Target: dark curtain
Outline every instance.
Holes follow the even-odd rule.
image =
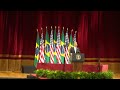
[[[85,57],[88,58],[119,58],[120,54],[120,44],[119,40],[120,34],[119,36],[120,28],[120,24],[119,26],[120,20],[120,12],[110,11],[62,11],[0,11],[0,54],[15,55],[34,55],[35,51],[36,33],[36,29],[38,28],[40,32],[40,28],[43,27],[44,34],[45,36],[45,28],[47,25],[50,33],[50,26],[56,26],[65,27],[65,32],[67,27],[68,29],[69,27],[69,35],[71,30],[72,29],[77,31],[77,39],[78,45],[82,53],[85,53]]]

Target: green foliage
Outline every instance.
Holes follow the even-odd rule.
[[[63,71],[55,71],[55,73],[56,77],[54,78],[59,79],[64,79],[65,75]]]
[[[71,75],[72,79],[80,79],[80,72],[71,72]]]
[[[51,71],[47,73],[46,77],[49,79],[55,79],[56,75],[56,72],[52,71]]]
[[[80,72],[79,75],[80,79],[88,79],[88,72]]]
[[[103,72],[101,73],[103,77],[103,79],[113,79],[113,72],[109,71],[107,72]]]
[[[40,70],[35,70],[35,72],[37,75],[37,76],[41,77],[45,77],[49,79],[112,79],[113,77],[113,72],[110,71],[106,72],[97,72],[99,73],[91,72],[65,72],[57,70],[55,71],[50,70],[38,69]]]
[[[42,77],[46,77],[48,73],[49,74],[51,71],[50,70],[38,69],[40,70],[35,70],[35,72],[37,75],[38,76]]]
[[[62,79],[73,79],[72,73],[70,72],[64,72],[64,78]]]

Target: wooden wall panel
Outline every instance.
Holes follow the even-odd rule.
[[[15,67],[17,67],[13,70],[16,72],[17,70],[17,72],[21,71],[21,67],[22,63],[21,65],[21,59],[19,60],[15,60]]]
[[[92,65],[97,65],[99,63],[97,62],[84,62],[83,65],[85,64]]]
[[[99,64],[106,65],[107,63],[108,67],[108,70],[113,72],[116,73],[120,73],[120,63],[118,62],[112,63],[114,62],[102,62]],[[96,62],[84,62],[83,64],[95,65],[99,63]]]
[[[107,62],[102,63],[104,62],[100,63],[103,64],[108,64],[108,68],[109,70],[114,72],[115,73],[120,73],[120,63],[116,62],[115,63]]]
[[[30,66],[28,65],[32,66],[34,62],[34,60],[27,59],[23,60],[19,59],[0,59],[0,71],[9,71],[20,72],[21,70],[21,66]],[[115,73],[120,73],[120,62],[102,62],[99,64],[108,64],[108,66],[109,70],[114,72]],[[83,64],[95,65],[99,63],[97,62],[84,62]],[[74,68],[78,70],[80,67],[79,63],[76,65],[79,67],[74,66]]]
[[[0,71],[8,71],[8,59],[0,59]]]
[[[9,58],[8,63],[8,71],[14,71],[15,67],[16,69],[15,64],[15,60],[10,60]]]
[[[0,59],[0,71],[10,71],[17,72],[21,72],[21,67],[24,66],[30,66],[28,65],[32,66],[33,64],[33,60],[24,60],[18,59],[20,60],[16,59],[18,60],[14,59]]]
[[[22,60],[21,63],[23,66],[35,65],[34,64],[34,60],[28,60],[30,59],[26,60]]]

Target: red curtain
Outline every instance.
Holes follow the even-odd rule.
[[[105,58],[119,58],[120,54],[120,45],[119,40],[120,34],[119,36],[120,29],[119,25],[120,21],[120,12],[110,11],[62,11],[0,11],[0,54],[19,55],[34,55],[35,51],[36,33],[36,29],[38,28],[40,32],[40,28],[43,27],[44,31],[44,36],[45,34],[45,28],[47,25],[50,33],[50,26],[58,26],[62,27],[69,28],[69,34],[71,30],[72,29],[77,31],[77,39],[78,45],[82,53],[85,53],[85,57],[90,58],[98,58],[96,57]]]

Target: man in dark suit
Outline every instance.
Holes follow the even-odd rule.
[[[70,53],[80,53],[80,51],[78,47],[77,46],[77,42],[74,42],[74,47],[71,47],[70,49]]]
[[[71,47],[69,50],[69,57],[70,63],[72,60],[72,53],[80,53],[80,51],[78,47],[77,46],[77,42],[74,42],[74,47]]]

